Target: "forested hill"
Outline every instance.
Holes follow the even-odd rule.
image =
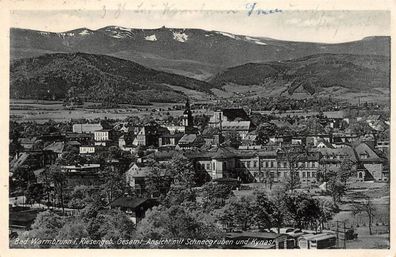
[[[127,103],[172,102],[182,101],[187,96],[182,92],[173,88],[179,88],[202,92],[209,95],[211,84],[182,76],[151,69],[130,61],[109,56],[80,53],[58,53],[56,54],[48,54],[37,57],[15,60],[11,62],[10,75],[10,92],[11,98],[50,99],[61,99],[70,94],[78,95],[91,101],[102,102]]]

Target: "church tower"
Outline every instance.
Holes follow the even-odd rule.
[[[188,97],[185,106],[185,110],[183,114],[182,123],[183,126],[188,127],[193,127],[193,118],[191,109],[189,101]]]

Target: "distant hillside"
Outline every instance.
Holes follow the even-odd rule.
[[[296,92],[305,92],[312,95],[324,92],[331,93],[336,97],[341,94],[350,93],[378,92],[379,93],[388,92],[390,88],[390,60],[389,56],[369,55],[333,54],[317,54],[292,60],[275,62],[261,63],[251,63],[229,68],[215,76],[210,82],[217,87],[223,87],[228,85],[259,86],[268,89],[268,94],[272,91],[278,93],[287,93],[291,95]]]
[[[186,89],[211,95],[210,88],[212,87],[208,83],[181,76],[147,68],[133,62],[108,56],[79,53],[67,54],[60,53],[56,54],[48,54],[36,57],[11,61],[10,76],[10,98],[51,99],[62,99],[71,94],[82,97],[90,101],[120,103],[145,104],[151,102],[176,102],[181,101],[187,97],[182,91]],[[178,91],[174,88],[184,89]]]
[[[176,29],[172,28],[146,29],[135,29],[113,26],[109,26],[96,30],[91,30],[84,28],[58,33],[13,28],[10,33],[11,53],[11,59],[33,57],[48,53],[62,53],[80,52],[109,55],[139,63],[147,67],[204,80],[210,79],[215,74],[229,67],[251,62],[265,62],[294,59],[309,55],[323,53],[377,55],[389,56],[390,37],[372,37],[357,41],[337,44],[330,44],[284,41],[267,38],[252,37],[216,31],[209,31],[197,29]]]

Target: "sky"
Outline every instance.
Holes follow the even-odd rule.
[[[196,28],[220,31],[243,35],[274,38],[283,40],[334,43],[358,40],[368,36],[377,36],[390,35],[390,11],[317,11],[313,10],[299,11],[283,11],[270,14],[258,14],[256,9],[249,15],[248,10],[231,13],[218,11],[168,12],[161,10],[154,11],[140,10],[103,10],[97,11],[76,10],[46,11],[32,11],[20,10],[11,12],[11,26],[15,27],[55,32],[61,32],[84,27],[95,30],[110,25],[120,26],[130,28],[158,28],[162,26],[173,28]]]

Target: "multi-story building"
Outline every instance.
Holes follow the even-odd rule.
[[[282,181],[293,172],[297,173],[302,183],[311,184],[316,182],[317,174],[319,167],[320,153],[314,152],[290,152],[286,153],[281,150],[276,151],[248,150],[237,150],[227,147],[223,148],[222,147],[205,152],[189,154],[189,158],[193,160],[196,169],[201,172],[206,171],[212,179],[225,178],[236,178],[246,183],[251,182],[263,182],[267,181],[276,182]]]
[[[215,111],[213,115],[209,121],[209,127],[219,128],[223,132],[238,132],[243,140],[248,134],[250,132],[255,128],[253,124],[245,111],[241,107],[236,109],[226,109],[219,111]]]

